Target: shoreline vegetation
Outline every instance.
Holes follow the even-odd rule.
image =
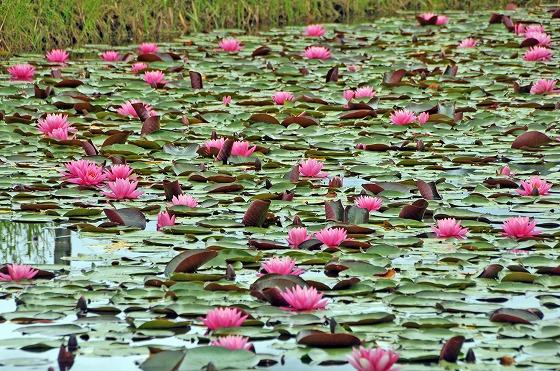
[[[98,43],[117,45],[146,41],[168,41],[185,34],[224,28],[236,28],[250,31],[269,28],[314,23],[343,23],[367,21],[378,17],[394,15],[401,11],[442,10],[459,10],[472,11],[493,8],[500,11],[510,1],[466,0],[271,0],[265,2],[261,0],[145,0],[140,2],[133,0],[108,1],[104,0],[5,0],[0,3],[0,57],[23,52],[42,52],[55,48],[65,48]],[[539,5],[539,1],[518,1],[520,6]]]

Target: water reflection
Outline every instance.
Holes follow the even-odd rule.
[[[71,232],[65,228],[57,227],[53,224],[43,223],[20,223],[4,220],[0,221],[0,245],[1,263],[8,263],[47,264],[58,264],[69,265],[70,261],[62,258],[71,256],[72,252],[72,243]]]
[[[54,260],[53,258],[55,264],[63,264],[62,262],[66,262],[64,264],[68,264],[71,262],[68,260],[63,260],[62,257],[68,257],[72,255],[71,231],[67,229],[63,228],[55,228],[54,253]]]

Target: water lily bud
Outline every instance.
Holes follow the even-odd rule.
[[[68,342],[68,351],[73,352],[75,352],[78,348],[78,342],[76,337],[73,333],[72,335],[70,335]]]
[[[337,323],[335,319],[333,318],[331,318],[328,320],[329,322],[330,331],[333,335],[336,331]]]
[[[289,191],[285,191],[282,195],[282,200],[285,201],[292,201],[294,197],[294,193]]]
[[[87,302],[83,295],[78,300],[76,306],[76,308],[80,310],[82,312],[87,312],[88,307],[87,306]]]
[[[226,270],[226,276],[225,276],[227,280],[234,281],[236,276],[235,270],[231,264],[228,264]]]
[[[474,352],[472,348],[469,348],[469,349],[466,355],[465,360],[466,363],[475,363],[476,361],[476,357]]]
[[[341,188],[343,185],[343,180],[341,177],[337,176],[334,176],[329,182],[328,187],[331,189]]]
[[[61,345],[57,359],[60,371],[65,371],[70,370],[74,362],[74,356],[71,352],[67,351],[65,346]]]
[[[258,158],[256,158],[254,163],[255,171],[260,171],[262,168],[262,163],[260,159]]]

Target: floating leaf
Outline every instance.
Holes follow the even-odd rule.
[[[141,135],[146,135],[154,132],[159,130],[160,128],[160,121],[159,116],[151,116],[144,121],[142,125],[141,131]]]
[[[335,201],[325,201],[325,216],[326,220],[335,221],[343,221],[344,217],[345,210],[341,200],[337,200]]]
[[[257,47],[252,53],[251,56],[253,57],[260,56],[264,56],[270,54],[271,50],[272,49],[267,46],[259,46],[261,47]]]
[[[135,208],[124,208],[120,209],[105,209],[103,210],[109,220],[120,225],[138,228],[142,230],[146,228],[146,220],[145,216],[139,209]]]
[[[319,125],[319,121],[314,118],[309,116],[300,115],[298,116],[294,116],[288,117],[282,121],[282,125],[287,126],[293,124],[297,124],[303,127],[308,127],[314,125]]]
[[[498,277],[498,274],[503,268],[504,267],[498,264],[489,264],[484,270],[478,277],[481,278],[494,279]]]
[[[409,205],[404,206],[399,214],[399,218],[411,219],[421,221],[428,206],[428,201],[421,199],[416,201]]]
[[[332,82],[337,82],[339,77],[339,73],[338,66],[337,66],[330,68],[326,75],[326,81],[327,83]]]
[[[383,78],[383,83],[387,85],[396,85],[400,83],[402,79],[406,74],[406,70],[402,69],[400,69],[393,71],[384,73]]]
[[[172,181],[163,180],[162,184],[164,189],[165,195],[165,199],[170,202],[174,197],[177,197],[183,193],[179,182],[178,180]]]
[[[144,371],[176,371],[178,367],[184,358],[186,353],[182,350],[167,350],[153,354],[140,365],[140,368]]]
[[[254,200],[250,205],[244,215],[243,220],[243,225],[248,226],[253,226],[258,227],[262,226],[266,218],[267,213],[271,203],[269,200]]]
[[[419,191],[422,197],[426,200],[440,200],[441,198],[437,190],[435,182],[431,182],[427,183],[422,180],[417,180],[416,184]]]
[[[194,89],[201,89],[203,88],[203,84],[202,75],[199,73],[195,71],[189,71],[189,75],[191,84],[191,87]]]
[[[539,147],[549,143],[553,140],[545,134],[537,131],[529,131],[522,134],[515,139],[511,146],[511,148],[517,149],[521,149],[525,147]]]
[[[520,309],[503,308],[495,311],[490,315],[490,320],[494,322],[505,322],[515,324],[530,324],[535,321],[542,319],[542,314],[540,315],[536,312],[530,310]]]
[[[193,273],[201,266],[212,259],[218,255],[218,252],[213,250],[199,249],[191,250],[185,251],[174,257],[167,265],[164,273],[169,276],[171,273],[180,272]]]
[[[440,360],[444,360],[448,362],[454,363],[457,362],[458,357],[462,346],[465,340],[465,336],[455,336],[445,342],[441,350],[440,355]]]
[[[113,134],[106,138],[101,147],[108,146],[115,144],[125,144],[131,132],[123,131],[121,131]]]
[[[362,343],[359,338],[353,335],[346,333],[328,333],[316,330],[305,330],[298,333],[296,338],[296,342],[303,345],[322,348],[338,348],[358,346]]]

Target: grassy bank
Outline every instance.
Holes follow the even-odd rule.
[[[41,51],[55,47],[65,47],[87,43],[106,43],[113,44],[128,43],[143,40],[164,40],[183,33],[205,31],[216,28],[238,28],[251,29],[290,24],[302,24],[310,22],[347,22],[394,14],[398,10],[485,9],[489,7],[502,8],[509,0],[294,0],[79,0],[2,0],[0,4],[0,49],[3,54],[25,51]]]

